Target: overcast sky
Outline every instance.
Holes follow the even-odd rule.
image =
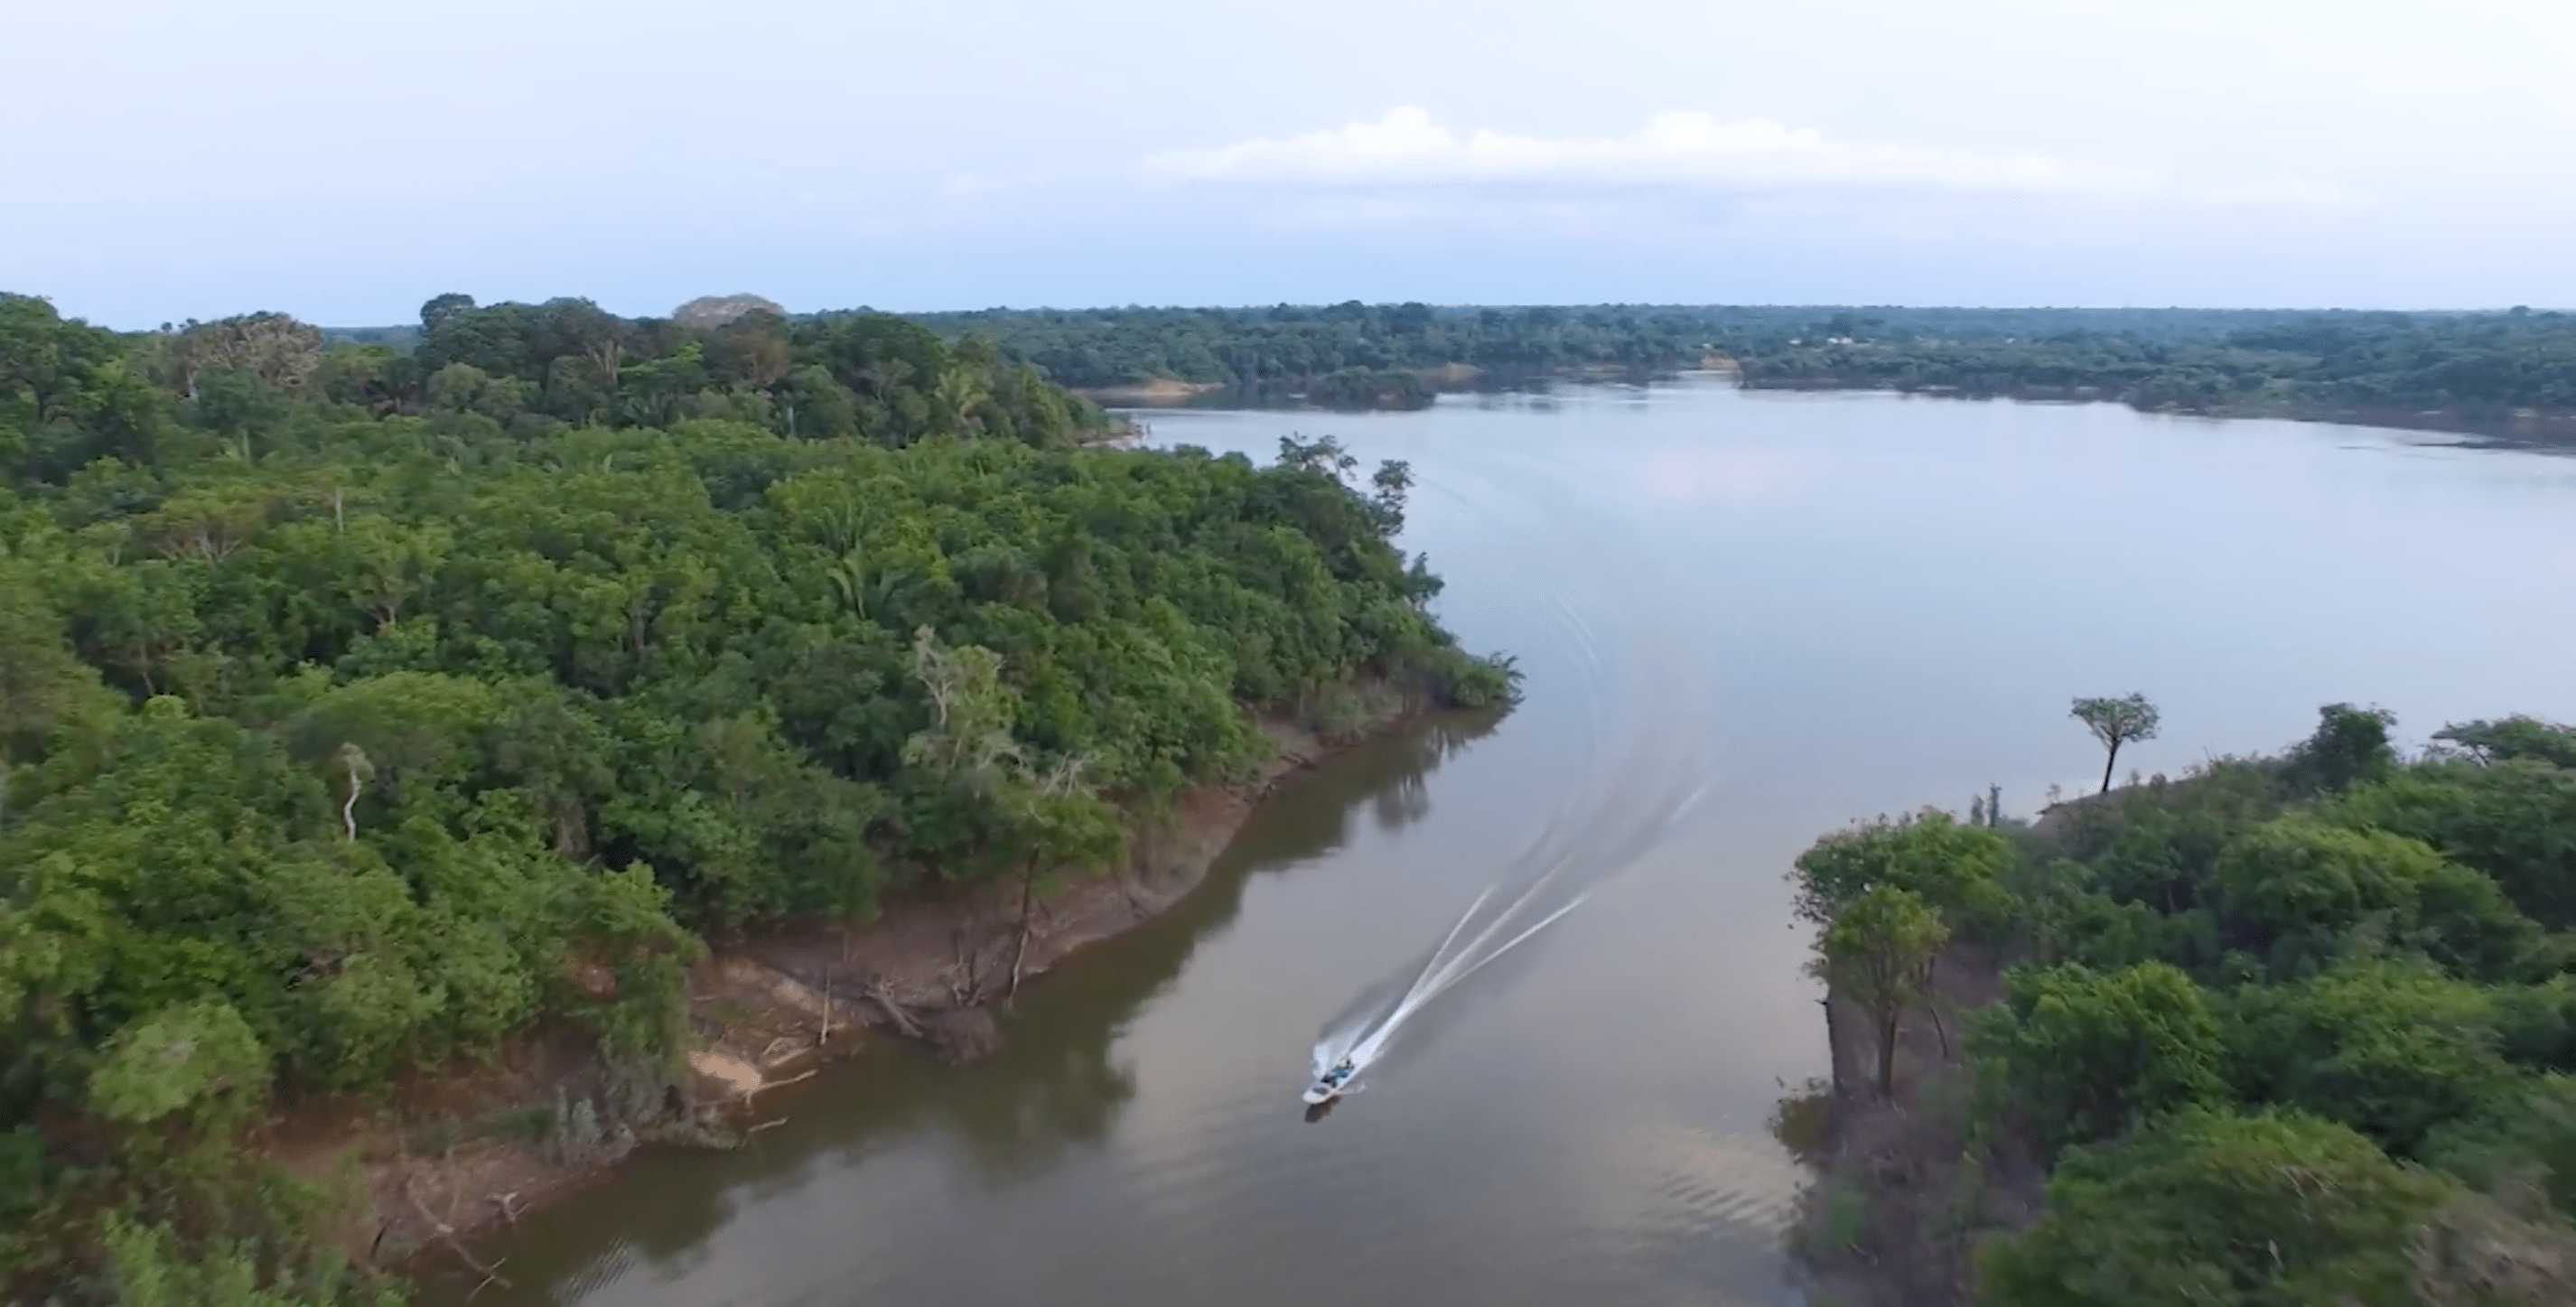
[[[696,294],[753,290],[795,309],[1377,301],[2576,307],[2576,0],[1482,0],[1318,0],[1259,6],[1176,0],[726,0],[464,0],[395,7],[322,0],[6,2],[14,123],[0,138],[0,288],[50,295],[66,312],[122,327],[272,308],[335,326],[411,321],[424,298],[455,289],[487,301],[583,294],[625,314],[660,313]]]

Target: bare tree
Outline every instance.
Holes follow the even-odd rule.
[[[375,776],[375,768],[363,750],[355,742],[344,742],[338,755],[347,772],[349,792],[342,810],[347,837],[352,842],[357,834],[354,811],[368,781]]]

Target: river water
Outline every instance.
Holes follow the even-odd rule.
[[[1122,1307],[1343,1303],[1770,1304],[1792,1301],[1780,1245],[1804,1175],[1767,1124],[1782,1094],[1826,1070],[1825,1036],[1782,874],[1815,835],[1855,818],[1932,803],[1960,810],[1992,782],[2015,816],[2099,783],[2102,756],[2066,708],[2072,696],[2144,691],[2163,708],[2164,736],[2124,752],[2120,771],[2179,772],[2208,755],[2275,749],[2305,735],[2327,701],[2385,705],[2412,743],[2449,721],[2521,711],[2576,719],[2565,654],[2576,634],[2576,459],[2445,447],[2424,433],[2141,415],[2126,408],[1737,390],[1715,377],[1669,383],[1460,397],[1404,414],[1154,411],[1152,440],[1274,457],[1281,433],[1335,434],[1363,463],[1405,458],[1416,473],[1405,539],[1449,582],[1437,608],[1470,647],[1518,656],[1529,700],[1510,717],[1441,719],[1295,780],[1255,817],[1196,896],[1140,932],[1081,953],[1024,993],[997,1059],[955,1071],[890,1042],[763,1103],[786,1121],[735,1153],[648,1155],[601,1188],[492,1241],[517,1289],[484,1288],[476,1302],[627,1305],[1115,1303]],[[1710,784],[1696,815],[1486,985],[1457,994],[1430,1039],[1315,1124],[1296,1102],[1320,1023],[1421,952],[1569,799],[1648,749]],[[1613,803],[1573,820],[1630,821]]]

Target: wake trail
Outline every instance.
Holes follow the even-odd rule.
[[[1706,648],[1661,599],[1675,591],[1652,583],[1658,568],[1622,544],[1627,533],[1570,519],[1568,485],[1544,474],[1530,486],[1505,488],[1480,478],[1471,490],[1445,478],[1417,487],[1463,504],[1513,541],[1509,553],[1529,556],[1532,573],[1575,571],[1584,608],[1571,601],[1567,585],[1541,585],[1540,606],[1561,650],[1553,668],[1565,675],[1583,720],[1578,758],[1538,830],[1472,900],[1427,954],[1361,994],[1321,1031],[1312,1053],[1318,1078],[1347,1057],[1356,1068],[1344,1092],[1358,1092],[1367,1066],[1381,1062],[1436,1004],[1446,1011],[1465,997],[1460,988],[1508,956],[1516,956],[1664,843],[1708,796],[1715,731],[1708,712]],[[1584,607],[1619,618],[1610,635],[1622,648],[1614,661],[1596,619]]]

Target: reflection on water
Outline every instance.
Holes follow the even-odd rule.
[[[1440,722],[1298,777],[1253,819],[1201,892],[1135,934],[1083,951],[1025,991],[994,1060],[958,1070],[889,1044],[762,1103],[787,1119],[734,1154],[658,1154],[497,1242],[520,1289],[475,1301],[623,1304],[1118,1302],[1123,1307],[1310,1307],[1322,1277],[1348,1300],[1623,1306],[1782,1301],[1781,1229],[1795,1205],[1813,1113],[1782,1090],[1827,1070],[1824,1032],[1782,873],[1813,837],[1850,819],[2000,787],[2013,814],[2098,776],[2099,751],[2064,715],[2071,696],[2144,691],[2163,708],[2164,735],[2122,763],[2171,774],[2208,754],[2274,748],[2308,733],[2321,702],[2383,703],[2409,745],[2447,722],[2514,711],[2576,718],[2559,651],[2576,641],[2576,608],[2529,602],[2534,578],[2576,573],[2576,460],[2471,451],[2382,430],[2154,417],[2122,408],[1736,390],[1701,378],[1670,386],[1560,385],[1543,394],[1446,395],[1428,411],[1349,415],[1157,410],[1155,439],[1270,460],[1284,431],[1336,435],[1364,464],[1401,457],[1417,474],[1404,543],[1445,577],[1439,612],[1469,647],[1516,654],[1530,698],[1505,721]],[[1651,792],[1703,767],[1710,810],[1550,929],[1506,983],[1449,1012],[1440,1039],[1314,1125],[1298,1103],[1317,1024],[1424,949],[1545,830],[1550,815],[1604,777]],[[2461,669],[2459,630],[2479,632],[2476,676]]]
[[[642,1155],[598,1191],[539,1214],[493,1239],[490,1255],[508,1255],[517,1292],[486,1286],[475,1303],[567,1301],[604,1292],[624,1277],[648,1271],[656,1282],[686,1282],[710,1255],[709,1236],[774,1195],[790,1195],[813,1177],[822,1158],[857,1164],[888,1141],[933,1136],[953,1145],[954,1175],[997,1194],[1053,1171],[1072,1153],[1106,1139],[1138,1091],[1134,1068],[1115,1059],[1116,1038],[1138,1009],[1182,972],[1196,947],[1234,921],[1254,874],[1291,868],[1346,847],[1364,813],[1378,832],[1392,834],[1432,813],[1428,776],[1498,725],[1499,711],[1438,713],[1395,735],[1361,744],[1319,769],[1289,777],[1211,868],[1205,882],[1171,912],[1109,945],[1095,947],[1027,991],[1001,1018],[1006,1040],[1000,1053],[967,1068],[950,1068],[926,1052],[883,1040],[822,1077],[762,1099],[764,1113],[782,1121],[723,1153],[657,1151]],[[432,1284],[426,1303],[459,1299],[474,1283],[460,1279]]]
[[[1639,390],[1676,381],[1691,373],[1670,367],[1605,368],[1596,374],[1573,376],[1527,369],[1492,368],[1458,379],[1435,372],[1425,376],[1425,384],[1433,394],[1469,401],[1481,407],[1524,403],[1544,412],[1556,407],[1552,396],[1566,388],[1594,389],[1615,386]],[[1316,405],[1306,400],[1304,383],[1266,382],[1170,395],[1137,398],[1131,416],[1168,412],[1187,411],[1312,415],[1328,419],[1336,414],[1353,415],[1351,410]]]
[[[1832,1092],[1830,1078],[1816,1077],[1782,1097],[1775,1107],[1770,1131],[1791,1156],[1804,1163],[1814,1164],[1828,1141]]]

